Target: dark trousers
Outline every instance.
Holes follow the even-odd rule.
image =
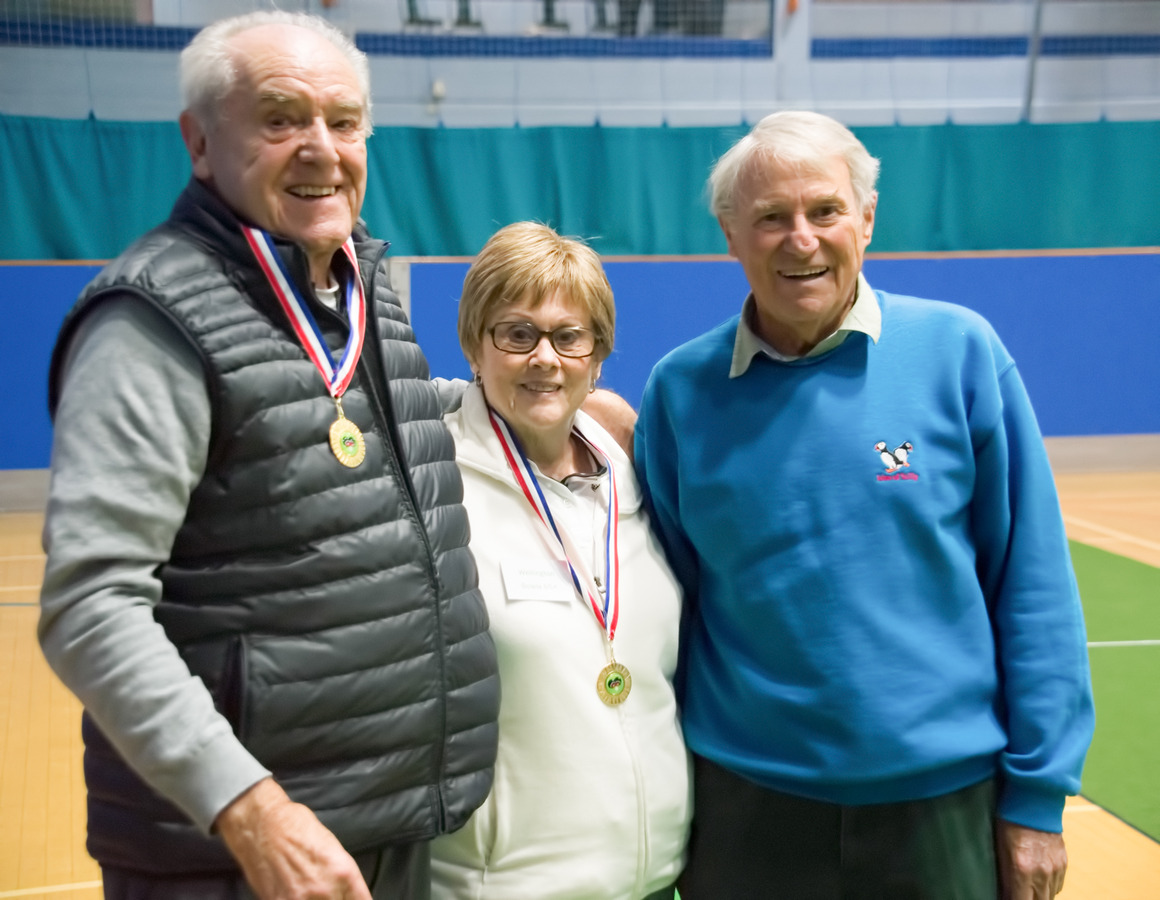
[[[695,800],[694,817],[687,866],[678,884],[682,900],[962,900],[996,900],[998,881],[994,847],[995,786],[993,779],[943,796],[910,802],[860,806],[845,806],[811,800],[762,788],[701,757],[694,757]]]
[[[102,871],[105,900],[254,900],[255,896],[241,875],[164,877],[103,866]],[[392,846],[377,851],[356,855],[355,859],[375,900],[430,900],[430,848],[427,842]]]

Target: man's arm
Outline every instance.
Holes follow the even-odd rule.
[[[619,395],[609,390],[598,389],[588,395],[581,408],[604,428],[621,446],[631,460],[633,456],[633,437],[637,414],[630,404]]]
[[[440,400],[442,413],[446,415],[457,411],[461,406],[463,397],[469,382],[461,378],[449,379],[434,377],[432,381]]]
[[[126,761],[152,787],[180,807],[203,830],[226,823],[228,810],[265,825],[232,831],[227,843],[250,878],[253,857],[287,877],[320,880],[349,884],[350,856],[323,850],[335,840],[304,807],[297,808],[268,777],[270,773],[240,744],[199,678],[195,678],[152,615],[162,593],[156,570],[167,560],[193,490],[204,470],[210,430],[210,406],[198,355],[163,316],[136,297],[105,300],[80,326],[70,349],[54,432],[53,469],[44,535],[47,562],[38,635],[47,660]],[[299,894],[297,885],[284,882],[272,889],[255,886],[261,897],[344,896],[340,892]],[[305,860],[295,843],[314,848]],[[261,798],[260,814],[251,801]],[[256,785],[270,785],[255,796]]]
[[[680,421],[683,411],[669,406],[664,376],[655,369],[645,389],[633,439],[634,463],[651,524],[683,589],[685,609],[695,602],[699,583],[699,558],[684,529],[680,513],[679,438],[673,431],[675,419]],[[688,425],[697,427],[691,419]]]
[[[673,682],[678,702],[683,702],[687,670],[686,665],[691,632],[699,612],[700,563],[697,553],[684,529],[680,516],[679,442],[673,431],[673,419],[680,419],[681,411],[670,408],[666,403],[665,378],[659,366],[653,372],[645,389],[634,437],[634,461],[650,523],[662,546],[669,564],[681,585],[683,596],[681,611],[678,662]]]
[[[47,563],[41,598],[40,641],[47,660],[125,759],[144,780],[179,806],[205,831],[226,803],[269,773],[239,744],[228,722],[218,714],[203,683],[195,678],[152,615],[162,593],[156,570],[167,560],[193,490],[204,469],[210,426],[209,401],[198,355],[163,316],[136,297],[107,299],[83,321],[71,345],[54,430],[53,467],[44,534]]]
[[[976,493],[972,506],[980,582],[992,608],[997,656],[1002,678],[1008,745],[1000,757],[1000,794],[996,832],[999,867],[1006,898],[1013,900],[1053,896],[1062,884],[1068,863],[1061,833],[1064,798],[1078,791],[1080,771],[1095,726],[1083,617],[1052,473],[1031,405],[1017,370],[1008,362],[999,374],[994,398],[980,390],[972,416],[993,410],[995,427],[980,430],[976,438]]]

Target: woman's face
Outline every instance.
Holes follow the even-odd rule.
[[[524,299],[496,309],[487,321],[474,369],[482,378],[482,386],[488,403],[508,421],[520,437],[541,436],[561,429],[570,430],[574,416],[600,372],[599,347],[589,356],[579,358],[560,355],[546,335],[541,335],[534,348],[525,352],[508,352],[497,348],[493,335],[498,325],[501,343],[503,334],[526,335],[532,332],[552,332],[558,345],[584,336],[558,329],[591,329],[590,315],[562,292],[556,291],[546,296],[540,304],[533,307]],[[530,328],[512,328],[513,323],[526,323]]]

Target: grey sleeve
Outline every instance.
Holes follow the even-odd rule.
[[[203,682],[192,674],[152,615],[162,590],[156,571],[168,558],[192,491],[205,470],[210,428],[210,403],[199,356],[171,322],[139,298],[127,296],[106,300],[81,323],[70,345],[55,423],[51,479],[43,538],[47,558],[38,635],[47,661],[123,757],[146,782],[185,811],[198,826],[208,832],[217,814],[243,791],[269,774],[237,740],[229,724],[215,709]]]
[[[457,411],[461,407],[463,397],[469,382],[463,379],[447,379],[436,377],[431,380],[438,393],[441,403],[443,415]]]

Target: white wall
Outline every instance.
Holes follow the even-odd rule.
[[[854,125],[1009,122],[1019,120],[1029,70],[1026,58],[811,59],[812,37],[1026,35],[1031,25],[1031,3],[813,3],[803,0],[791,16],[784,0],[776,0],[775,57],[735,59],[651,58],[371,57],[376,125],[491,127],[553,125],[630,125],[716,126],[752,122],[776,108],[809,106]],[[163,52],[0,46],[0,113],[18,115],[123,120],[173,120],[179,111],[175,54]],[[1043,57],[1039,59],[1032,121],[1160,119],[1160,56]],[[1055,1],[1044,5],[1044,34],[1160,33],[1160,0]],[[406,0],[341,0],[324,13],[347,31],[399,32]],[[529,28],[539,4],[525,0],[472,0],[472,9],[485,20],[484,33],[513,33]],[[154,0],[155,24],[195,25],[240,5],[230,0]],[[572,22],[571,34],[584,33],[593,8],[588,0],[559,0],[557,9]],[[726,28],[738,34],[755,27],[753,2],[729,0]],[[425,14],[454,21],[455,0],[418,0]],[[306,0],[303,6],[321,12],[319,0]],[[443,87],[443,99],[432,99],[436,82]]]

